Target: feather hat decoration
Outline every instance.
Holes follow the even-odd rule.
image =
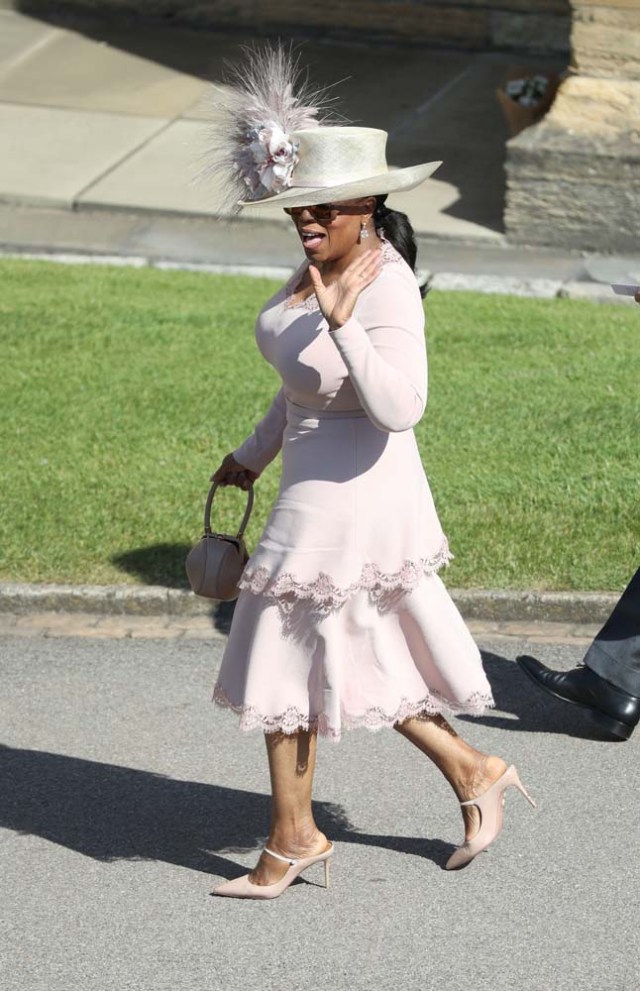
[[[244,62],[231,68],[230,85],[214,86],[211,102],[214,119],[201,178],[218,177],[222,179],[224,210],[234,213],[239,211],[239,201],[257,201],[277,194],[289,188],[298,159],[298,146],[291,132],[335,124],[342,122],[332,118],[328,108],[334,98],[327,98],[326,90],[312,88],[301,70],[300,61],[290,50],[280,46],[244,48]]]

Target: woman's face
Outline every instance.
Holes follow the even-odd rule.
[[[348,255],[360,241],[361,229],[363,220],[371,228],[370,220],[375,206],[375,201],[372,197],[306,207],[296,207],[284,210],[291,216],[299,235],[305,252],[310,261],[316,264],[338,260]]]

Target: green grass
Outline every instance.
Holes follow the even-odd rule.
[[[0,310],[3,483],[0,576],[6,580],[107,582],[136,581],[184,584],[182,561],[186,547],[199,536],[201,512],[211,470],[249,432],[277,389],[277,377],[258,354],[253,339],[254,316],[275,285],[267,281],[172,272],[0,261]],[[417,435],[440,514],[456,557],[446,576],[451,585],[513,588],[620,589],[637,565],[640,416],[637,383],[640,342],[640,311],[565,301],[432,293],[427,302],[431,400]],[[277,463],[260,479],[249,541],[256,540],[278,486]],[[241,504],[240,493],[227,491],[221,496],[217,526],[232,529]]]

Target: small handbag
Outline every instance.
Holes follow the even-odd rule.
[[[191,549],[186,558],[185,565],[187,576],[192,589],[198,595],[222,601],[230,601],[236,599],[239,593],[238,583],[249,557],[243,537],[253,507],[254,497],[253,487],[249,488],[247,505],[237,536],[213,532],[211,528],[211,512],[213,499],[219,484],[214,482],[211,487],[206,502],[204,516],[204,533],[200,542]]]

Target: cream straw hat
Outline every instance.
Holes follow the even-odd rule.
[[[245,208],[279,204],[291,207],[302,206],[397,192],[414,188],[434,173],[441,163],[437,161],[400,169],[389,169],[386,159],[387,134],[384,130],[362,127],[319,127],[296,131],[287,135],[297,160],[291,170],[288,186],[271,195],[266,195],[258,199],[242,200],[239,205]]]
[[[331,113],[325,92],[311,90],[300,78],[299,63],[282,47],[245,50],[245,61],[233,67],[232,85],[214,88],[212,103],[214,118],[205,164],[199,175],[222,178],[224,211],[237,212],[242,209],[281,204],[285,207],[303,206],[398,192],[414,188],[434,173],[441,163],[431,162],[400,169],[389,169],[386,158],[387,132],[375,128],[346,126]]]

